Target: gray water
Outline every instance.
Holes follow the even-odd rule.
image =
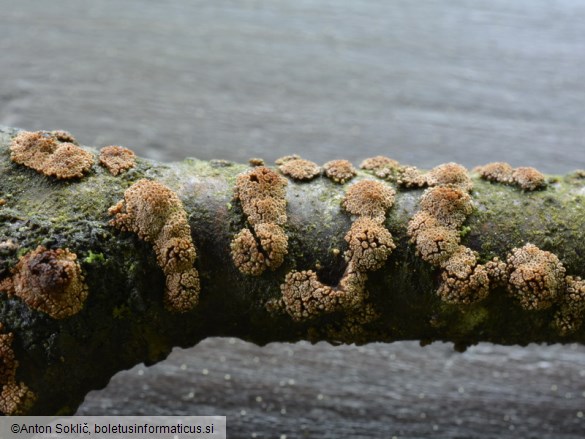
[[[357,164],[365,157],[382,154],[426,168],[447,161],[457,161],[469,167],[499,159],[557,174],[585,167],[585,88],[582,81],[585,56],[585,3],[577,1],[495,0],[411,1],[221,0],[207,1],[166,0],[152,1],[0,0],[0,124],[36,129],[67,129],[88,145],[123,144],[150,158],[169,161],[191,156],[242,161],[259,155],[269,162],[284,154],[297,153],[321,163],[333,158],[347,158]],[[89,394],[79,414],[227,414],[230,437],[447,437],[525,437],[573,438],[585,436],[585,348],[574,346],[499,347],[483,344],[457,355],[449,345],[437,344],[422,349],[415,343],[345,347],[276,344],[261,348],[236,340],[210,339],[191,349],[175,351],[168,360],[148,369],[141,366],[115,376],[107,389]]]

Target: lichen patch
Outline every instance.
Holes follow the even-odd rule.
[[[22,299],[30,308],[47,314],[54,319],[63,319],[77,314],[83,307],[88,294],[88,289],[85,283],[83,275],[75,254],[66,249],[49,250],[41,245],[33,251],[23,256],[13,269],[11,277],[0,282],[0,290],[6,291],[9,296],[13,295]]]
[[[343,184],[351,179],[357,175],[357,171],[353,166],[348,160],[333,160],[324,164],[323,167],[326,176],[330,179],[336,183]]]
[[[165,274],[166,282],[164,301],[166,307],[170,310],[180,312],[186,312],[194,308],[198,303],[200,288],[199,275],[194,266],[196,258],[196,249],[191,237],[191,231],[183,205],[176,193],[166,186],[156,181],[141,179],[125,191],[123,200],[109,209],[110,215],[116,215],[110,224],[121,230],[137,234],[140,239],[153,244],[158,264]]]
[[[101,165],[107,168],[112,175],[116,176],[134,167],[136,163],[136,156],[133,151],[125,147],[112,145],[114,146],[106,146],[100,150],[99,159]]]
[[[92,168],[94,161],[93,155],[73,143],[59,141],[57,137],[45,132],[32,132],[22,131],[13,138],[10,148],[11,152],[11,161],[26,166],[42,174],[60,179],[67,179],[80,178]]]

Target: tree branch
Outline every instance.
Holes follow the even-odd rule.
[[[334,343],[392,342],[398,340],[453,341],[458,349],[482,341],[503,344],[584,342],[579,276],[585,275],[585,181],[580,173],[546,179],[544,189],[524,192],[516,186],[490,182],[473,175],[471,192],[460,184],[431,182],[431,176],[402,167],[396,174],[363,170],[343,184],[321,175],[309,181],[286,179],[283,194],[284,215],[252,216],[261,198],[278,212],[279,192],[243,192],[240,175],[250,175],[250,166],[220,161],[205,162],[190,158],[178,163],[162,164],[139,158],[134,167],[115,176],[96,161],[89,170],[75,169],[81,178],[62,180],[31,168],[11,161],[10,143],[19,130],[0,128],[0,257],[0,320],[4,336],[0,341],[0,383],[3,387],[0,409],[7,413],[53,414],[74,412],[88,391],[105,386],[112,374],[141,362],[152,364],[164,359],[174,346],[189,347],[210,336],[233,336],[262,345],[273,341],[324,340]],[[171,203],[162,208],[153,200],[141,221],[127,190],[142,179],[155,181],[178,196],[185,213]],[[376,181],[395,192],[382,208],[352,212],[346,191],[363,179]],[[442,207],[415,228],[413,217],[433,209],[420,202],[424,192],[429,199],[441,192],[409,187],[427,185],[455,191],[459,199],[473,207],[457,218],[441,216],[451,208]],[[430,220],[445,228],[438,247],[454,236],[454,248],[434,259],[424,248]],[[455,282],[456,295],[439,295],[454,278],[467,288],[472,276],[455,276],[455,254],[477,275],[475,289],[469,294]],[[241,272],[233,261],[242,247],[246,258],[258,258],[267,264],[260,274]],[[185,294],[196,289],[199,296],[174,309],[166,293]],[[234,238],[245,228],[252,244],[233,245]],[[363,244],[363,254],[351,246],[354,238]],[[181,232],[188,223],[194,251],[187,236]],[[122,212],[131,223],[112,220]],[[154,216],[160,224],[143,227]],[[286,245],[275,238],[285,234]],[[366,264],[364,254],[376,258]],[[79,310],[73,310],[73,303],[83,303]],[[84,148],[96,158],[96,151]]]

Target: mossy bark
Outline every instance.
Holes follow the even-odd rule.
[[[356,329],[348,330],[346,314],[333,314],[305,322],[294,322],[287,314],[268,313],[265,303],[280,296],[280,285],[289,269],[315,269],[323,282],[336,285],[344,270],[345,235],[353,219],[340,207],[346,187],[321,177],[307,183],[288,182],[287,197],[289,252],[282,267],[257,277],[242,275],[233,265],[229,251],[232,238],[247,223],[238,203],[233,200],[234,179],[249,166],[221,161],[205,162],[189,158],[179,163],[165,164],[139,159],[135,168],[115,178],[96,163],[90,174],[79,180],[62,182],[10,162],[9,143],[16,130],[3,127],[0,131],[0,199],[7,201],[0,209],[0,279],[8,276],[20,257],[40,245],[50,248],[68,248],[78,256],[90,293],[82,312],[61,321],[29,308],[21,299],[0,293],[0,319],[6,331],[15,333],[14,348],[19,364],[16,380],[25,382],[38,396],[32,414],[73,413],[88,391],[105,386],[114,373],[140,362],[152,364],[165,358],[174,346],[189,347],[210,336],[234,336],[259,344],[278,341],[325,340],[334,343],[390,342],[398,340],[453,341],[459,348],[482,341],[505,344],[585,342],[585,329],[563,337],[551,325],[557,306],[541,311],[525,311],[502,289],[493,289],[487,299],[470,306],[447,305],[435,296],[439,271],[418,257],[406,233],[406,225],[418,207],[421,190],[397,190],[396,203],[388,213],[385,225],[392,233],[397,247],[381,270],[368,274],[369,302],[381,317]],[[475,207],[462,232],[462,244],[478,251],[483,262],[497,256],[504,260],[509,251],[530,242],[557,255],[570,275],[585,277],[585,179],[576,174],[550,179],[546,190],[524,193],[513,187],[489,183],[475,178],[472,194]],[[187,212],[198,255],[196,266],[201,277],[200,303],[193,311],[183,314],[168,312],[163,305],[164,278],[151,246],[130,233],[121,233],[109,225],[108,208],[123,198],[124,190],[140,178],[156,179],[177,192]],[[354,180],[377,177],[361,171]]]

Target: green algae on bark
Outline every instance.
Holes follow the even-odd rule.
[[[114,373],[140,362],[151,364],[165,358],[174,346],[189,347],[210,336],[234,336],[259,344],[301,340],[358,343],[419,339],[425,343],[437,340],[453,341],[458,349],[482,341],[505,344],[585,342],[585,329],[577,325],[571,333],[560,333],[553,323],[564,303],[556,302],[546,309],[525,310],[509,294],[505,286],[492,286],[486,299],[470,305],[444,303],[436,294],[442,271],[419,258],[407,234],[407,224],[418,209],[423,190],[399,187],[389,180],[397,195],[382,225],[391,232],[396,247],[380,269],[367,274],[368,311],[377,318],[363,320],[340,311],[295,323],[288,315],[268,312],[264,304],[282,296],[280,287],[289,271],[314,269],[321,282],[334,285],[342,276],[346,265],[343,256],[348,247],[344,238],[354,219],[341,206],[348,186],[365,179],[382,178],[373,171],[362,170],[349,182],[342,185],[323,177],[300,183],[289,181],[286,190],[286,223],[281,226],[288,237],[288,253],[280,266],[259,276],[245,276],[232,263],[229,243],[248,224],[241,205],[232,199],[238,174],[248,171],[250,166],[222,161],[206,162],[191,158],[178,163],[162,164],[138,158],[135,167],[115,177],[97,163],[80,179],[60,181],[11,162],[9,146],[18,129],[2,128],[0,132],[0,198],[7,200],[0,208],[0,280],[7,278],[22,256],[42,245],[48,249],[65,248],[76,254],[89,292],[82,311],[60,321],[30,308],[20,299],[0,291],[0,319],[6,333],[13,333],[12,348],[19,365],[15,378],[37,395],[30,414],[72,413],[89,390],[103,387]],[[585,179],[577,173],[562,177],[547,177],[546,189],[529,192],[473,177],[473,210],[459,229],[462,245],[476,252],[482,265],[497,257],[504,262],[511,251],[530,243],[559,257],[568,275],[585,277]],[[184,207],[198,256],[196,265],[200,275],[201,293],[198,306],[185,314],[175,315],[164,308],[165,276],[150,245],[109,225],[108,208],[116,204],[131,185],[144,178],[162,183],[176,193]]]

